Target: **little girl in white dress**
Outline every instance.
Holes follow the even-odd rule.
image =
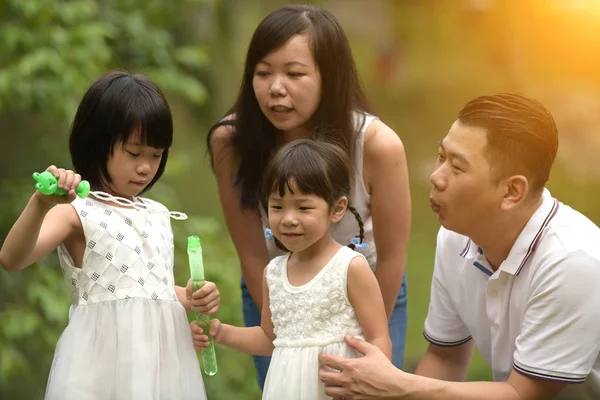
[[[263,281],[263,298],[262,323],[260,327],[236,327],[213,320],[210,332],[216,342],[253,355],[272,355],[263,393],[263,399],[309,400],[328,399],[318,378],[318,354],[322,352],[347,357],[361,356],[345,344],[344,334],[358,336],[379,347],[387,356],[391,358],[391,345],[382,296],[376,279],[364,257],[353,249],[363,250],[363,226],[359,215],[349,203],[347,195],[350,191],[350,162],[346,153],[336,145],[312,140],[297,140],[282,147],[266,169],[263,186],[263,202],[267,209],[270,228],[265,231],[267,238],[276,240],[277,245],[290,253],[274,258],[265,269]],[[348,209],[356,216],[358,235],[348,247],[340,245],[331,236],[331,227],[341,220]],[[196,343],[204,342],[203,331],[192,321],[192,331]]]
[[[77,173],[53,166],[46,169],[58,180],[58,187],[66,191],[67,195],[46,195],[36,191],[9,233],[0,252],[0,264],[9,270],[22,270],[57,249],[61,266],[72,296],[69,321],[56,347],[45,396],[49,400],[205,400],[206,394],[186,315],[186,308],[208,313],[214,312],[219,296],[214,283],[209,283],[193,296],[203,301],[187,300],[184,289],[174,285],[174,245],[169,212],[163,205],[138,196],[153,186],[164,171],[173,134],[172,117],[169,107],[159,88],[146,77],[119,72],[111,72],[97,80],[85,94],[73,122],[70,138],[71,157]],[[86,199],[76,198],[75,191],[83,176],[95,191]],[[207,311],[199,303],[213,303]],[[120,199],[117,203],[107,202],[105,198]],[[106,192],[102,198],[98,190]]]

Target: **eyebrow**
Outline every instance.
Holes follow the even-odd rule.
[[[286,66],[298,65],[300,66],[307,67],[309,66],[299,61],[289,61],[283,64]],[[259,64],[264,64],[270,66],[272,65],[268,62],[262,60],[257,63]]]
[[[446,150],[443,144],[443,139],[439,144],[442,150],[444,151],[453,158],[456,159],[466,165],[470,165],[469,161],[467,159],[462,153],[458,153],[449,151]]]

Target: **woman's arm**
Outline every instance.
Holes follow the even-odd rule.
[[[355,311],[366,341],[380,348],[385,355],[391,360],[392,354],[392,346],[389,334],[386,314],[380,289],[376,279],[366,260],[362,257],[355,257],[350,263],[348,270],[347,279],[348,297]]]
[[[231,135],[231,126],[219,126],[214,132],[212,139],[212,145],[214,157],[214,168],[220,200],[227,226],[236,249],[241,265],[241,271],[249,291],[259,310],[262,310],[261,283],[262,271],[269,261],[269,256],[266,248],[260,213],[257,209],[241,210],[239,200],[239,193],[234,184],[233,178],[235,174],[236,160],[235,150],[229,146]]]
[[[365,135],[363,170],[365,184],[371,196],[371,210],[372,214],[374,239],[377,250],[377,263],[375,274],[380,286],[388,320],[394,308],[405,270],[411,217],[411,205],[407,164],[403,145],[396,133],[379,120],[374,120],[369,126]]]

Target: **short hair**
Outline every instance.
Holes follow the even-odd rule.
[[[492,179],[496,182],[506,177],[517,174],[525,176],[528,180],[531,193],[541,193],[547,180],[558,149],[558,132],[554,119],[548,110],[538,101],[517,94],[501,93],[493,95],[480,96],[467,103],[458,115],[458,121],[467,126],[484,128],[486,132],[487,143],[485,152],[491,167]]]
[[[112,183],[107,170],[107,163],[116,145],[126,142],[132,134],[139,134],[141,142],[146,145],[164,150],[157,172],[153,179],[144,189],[142,193],[150,189],[163,173],[168,159],[168,151],[173,139],[173,125],[171,111],[163,93],[150,79],[142,75],[118,71],[112,71],[101,77],[88,89],[79,105],[71,127],[69,146],[73,165],[76,172],[89,181],[92,188],[103,188],[104,183]]]

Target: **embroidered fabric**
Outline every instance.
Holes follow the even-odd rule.
[[[283,399],[290,400],[313,399],[328,399],[318,378],[318,356],[320,352],[348,357],[359,357],[358,353],[346,345],[343,335],[348,334],[361,337],[362,332],[354,310],[347,297],[347,272],[350,261],[355,257],[364,257],[344,245],[311,281],[301,286],[293,286],[288,282],[287,263],[289,255],[277,257],[267,266],[266,277],[269,289],[270,309],[276,338],[274,342],[275,348],[267,376],[263,395],[263,399]]]

